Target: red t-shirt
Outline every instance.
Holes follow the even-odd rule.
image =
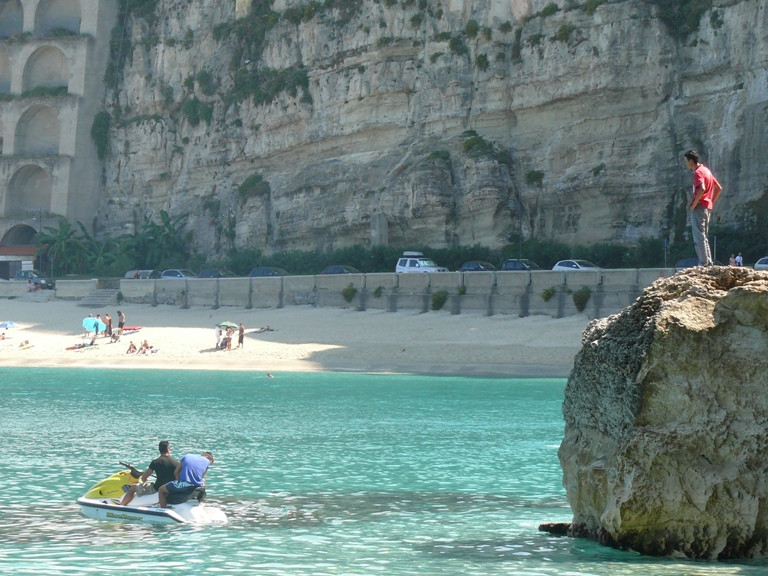
[[[701,189],[703,184],[705,190],[700,199],[697,205],[701,205],[705,208],[711,210],[714,205],[714,192],[717,181],[711,171],[703,164],[699,164],[693,174],[693,193],[695,198],[696,193]]]

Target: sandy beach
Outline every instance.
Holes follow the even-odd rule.
[[[3,330],[6,339],[0,341],[0,366],[237,370],[270,372],[313,371],[479,375],[522,377],[567,377],[589,320],[585,315],[556,319],[540,315],[523,318],[513,316],[455,315],[442,311],[423,314],[295,306],[278,309],[208,308],[183,309],[174,307],[128,304],[102,309],[91,309],[70,301],[37,302],[14,299],[0,301],[0,321],[13,321],[17,326]],[[99,336],[94,345],[71,350],[67,348],[91,343],[81,323],[88,314],[111,314],[116,329],[118,308],[126,314],[126,326],[141,326],[141,330],[123,335],[118,343]],[[221,321],[242,322],[246,329],[243,348],[237,348],[237,333],[230,351],[216,349],[215,326]],[[139,346],[146,339],[158,352],[147,355],[125,354],[131,341]]]

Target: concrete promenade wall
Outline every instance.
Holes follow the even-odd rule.
[[[123,301],[156,305],[173,305],[183,307],[209,307],[280,308],[286,306],[307,305],[319,307],[353,308],[359,310],[375,309],[393,312],[400,311],[431,312],[434,294],[444,291],[446,298],[442,310],[455,314],[470,312],[488,315],[502,314],[519,316],[544,315],[556,318],[583,313],[593,318],[603,317],[620,311],[634,301],[648,285],[660,277],[672,276],[674,269],[627,269],[592,271],[481,272],[465,273],[451,272],[431,274],[365,274],[206,279],[120,280],[120,291]],[[97,287],[98,280],[57,280],[56,297],[68,299],[86,298]],[[26,283],[0,282],[0,297],[20,297],[26,293]],[[588,288],[588,298],[583,312],[579,312],[573,295],[584,288]]]
[[[558,318],[583,313],[593,318],[603,317],[620,311],[631,303],[656,279],[674,274],[672,268],[560,272],[556,271],[395,274],[389,273],[365,274],[206,279],[119,280],[121,298],[127,302],[155,305],[172,305],[182,307],[211,307],[276,308],[301,305],[368,310],[431,312],[434,294],[444,291],[446,297],[442,310],[452,314],[473,313],[525,316],[542,315]],[[55,298],[73,300],[85,299],[96,290],[99,284],[98,279],[62,280],[56,282]],[[0,282],[0,298],[18,298],[27,295],[26,282]],[[578,311],[573,295],[584,288],[588,288],[588,298],[583,312]]]

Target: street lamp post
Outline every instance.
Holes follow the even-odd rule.
[[[42,246],[41,242],[42,232],[42,208],[39,209],[38,228],[39,228],[37,236],[37,241],[39,264],[39,270],[42,275],[43,273],[43,267]]]

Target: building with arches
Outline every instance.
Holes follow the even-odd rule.
[[[7,278],[23,267],[32,267],[39,233],[43,226],[54,226],[60,217],[92,227],[99,200],[101,164],[90,134],[91,125],[104,100],[104,75],[108,60],[110,35],[117,18],[118,0],[6,0],[0,3],[0,277]]]

